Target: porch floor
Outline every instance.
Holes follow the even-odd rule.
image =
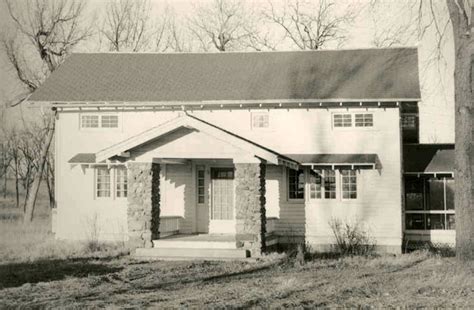
[[[193,241],[200,242],[198,241],[209,242],[235,242],[236,240],[235,235],[229,234],[175,234],[177,235],[172,235],[164,237],[158,240],[165,241]]]

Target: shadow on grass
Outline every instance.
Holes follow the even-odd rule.
[[[122,270],[120,267],[112,267],[98,261],[94,262],[85,258],[86,259],[62,260],[44,260],[32,262],[20,263],[12,263],[0,265],[0,289],[20,286],[26,283],[31,283],[46,282],[60,280],[70,277],[80,278],[89,276],[110,274]]]

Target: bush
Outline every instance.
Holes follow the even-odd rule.
[[[345,222],[335,218],[330,220],[329,224],[336,240],[335,249],[341,256],[367,256],[375,254],[375,241],[370,237],[369,233],[362,228],[359,222],[355,221],[353,223]]]

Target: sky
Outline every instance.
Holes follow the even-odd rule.
[[[454,59],[454,51],[452,39],[452,31],[449,25],[446,29],[446,33],[444,43],[441,48],[440,58],[434,51],[438,50],[438,37],[433,23],[419,40],[415,38],[404,40],[403,45],[417,46],[419,53],[419,64],[422,98],[420,105],[420,142],[427,143],[454,143],[454,86],[453,81]],[[375,35],[383,30],[396,31],[399,26],[412,22],[413,14],[419,14],[406,8],[416,5],[415,0],[379,0],[375,9],[369,6],[370,0],[337,0],[338,10],[343,10],[348,6],[354,6],[360,9],[357,18],[349,30],[349,38],[342,47],[343,49],[373,47],[373,39]],[[181,17],[183,24],[186,16],[191,18],[194,6],[209,4],[210,0],[191,1],[185,0],[152,0],[153,9],[152,14],[160,19],[164,7],[169,5],[175,12],[176,16]],[[21,89],[18,85],[14,72],[9,68],[3,52],[0,48],[0,101],[5,101],[16,95]],[[97,25],[101,20],[99,12],[104,9],[106,0],[85,0],[87,4],[87,16]],[[0,29],[4,31],[12,26],[4,1],[0,1]],[[447,20],[447,13],[444,0],[434,1],[437,14],[437,22],[443,26]],[[24,114],[31,114],[30,110],[23,107],[16,109],[8,119],[12,121]],[[245,1],[248,6],[259,7],[267,4],[266,0]],[[79,46],[76,51],[94,51],[95,45],[88,45]],[[279,49],[286,50],[296,49],[292,46],[283,44]],[[273,0],[276,7],[281,6],[283,0]],[[422,24],[426,25],[430,23],[430,20],[422,20]],[[428,16],[430,12],[425,12],[424,16]]]

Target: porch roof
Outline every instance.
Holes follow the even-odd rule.
[[[405,145],[403,153],[404,169],[405,174],[453,174],[455,169],[454,162],[454,144],[419,144],[417,145]]]
[[[379,161],[377,154],[343,154],[337,153],[339,154],[285,154],[290,158],[297,161],[303,165],[317,167],[329,167],[342,166],[365,167],[376,168]]]
[[[118,143],[112,145],[95,153],[79,153],[69,160],[69,163],[76,164],[107,163],[116,158],[127,159],[130,155],[130,151],[146,143],[173,132],[181,128],[185,128],[203,132],[222,141],[226,141],[235,146],[246,151],[253,156],[260,158],[270,163],[284,165],[296,169],[298,168],[299,162],[295,160],[247,139],[229,131],[200,119],[186,113],[172,120],[154,127]]]

